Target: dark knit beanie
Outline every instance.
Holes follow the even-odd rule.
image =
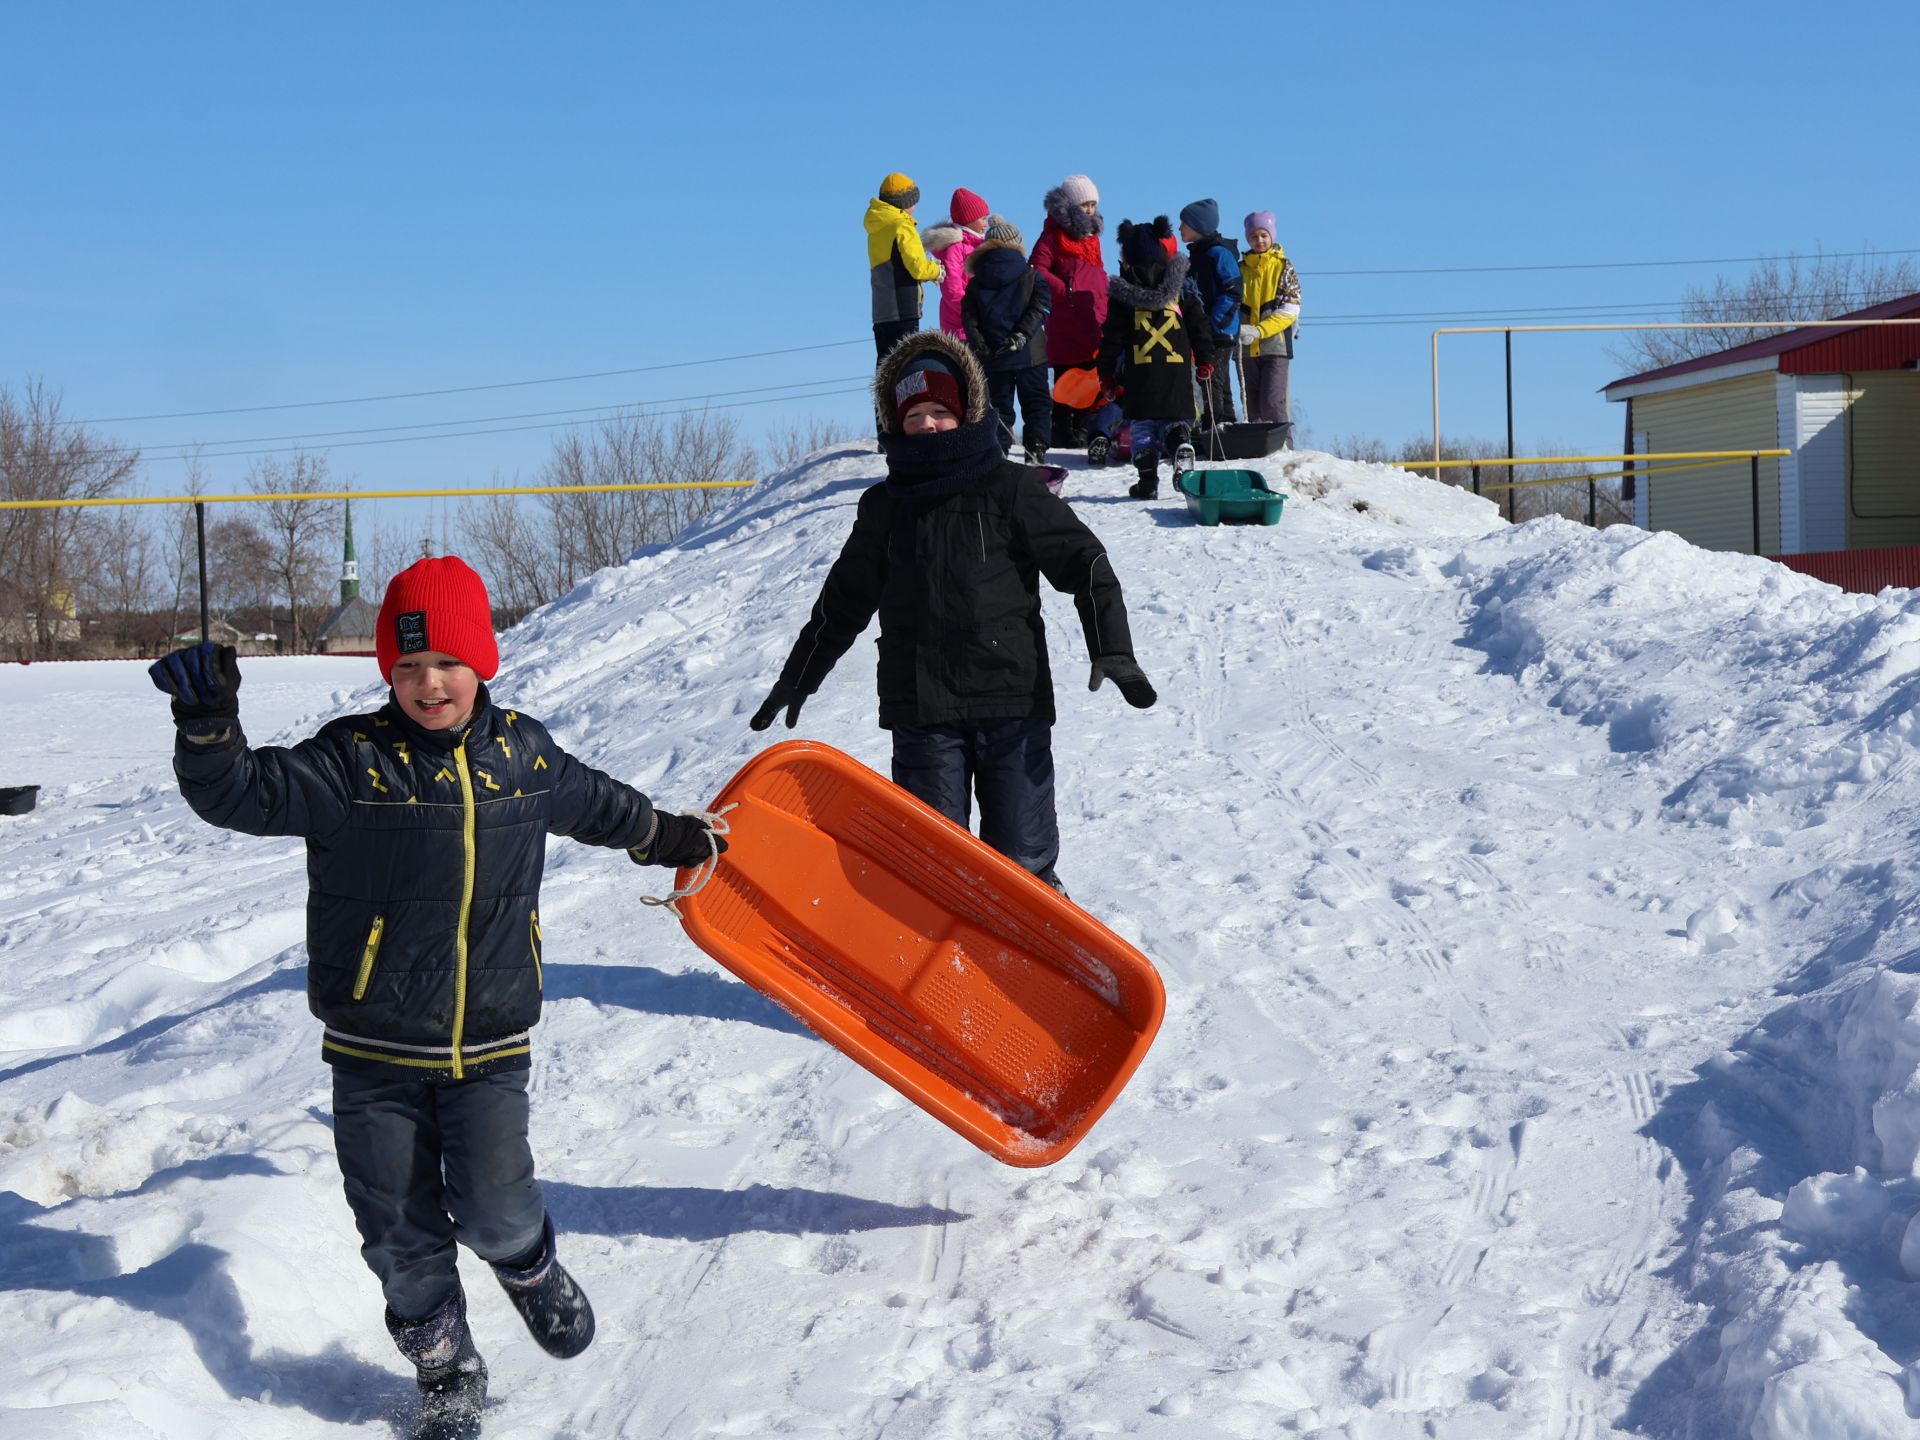
[[[498,671],[499,657],[487,592],[482,578],[459,557],[447,556],[422,558],[393,578],[384,594],[376,629],[376,656],[382,678],[390,682],[393,666],[403,655],[432,651],[447,654],[471,667],[485,681]]]
[[[1152,264],[1166,261],[1167,252],[1152,225],[1123,222],[1120,228],[1121,260],[1136,268],[1144,268]]]
[[[903,210],[909,209],[918,204],[920,197],[920,192],[916,184],[905,174],[893,171],[883,179],[878,198],[888,204]]]
[[[1219,223],[1219,205],[1214,199],[1208,198],[1193,202],[1181,209],[1180,220],[1204,237],[1217,232]]]
[[[985,234],[985,239],[1024,248],[1024,241],[1021,233],[1010,220],[1001,215],[994,215],[990,218]]]
[[[917,405],[932,401],[943,405],[957,417],[965,419],[965,401],[960,377],[950,361],[938,355],[928,354],[916,358],[907,365],[894,385],[893,402],[896,424],[903,428],[908,411]]]

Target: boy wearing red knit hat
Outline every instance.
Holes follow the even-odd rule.
[[[377,621],[376,655],[392,694],[378,711],[337,719],[292,748],[249,746],[238,720],[239,673],[233,648],[205,642],[169,655],[150,669],[156,686],[171,696],[176,732],[175,770],[184,798],[204,820],[249,835],[298,835],[308,843],[308,1006],[324,1022],[323,1057],[332,1065],[336,1153],[367,1261],[382,1285],[389,1334],[415,1369],[422,1400],[413,1435],[430,1440],[477,1436],[488,1374],[470,1333],[455,1258],[456,1239],[487,1261],[539,1344],[557,1358],[577,1356],[593,1339],[593,1310],[560,1262],[528,1142],[529,1033],[540,1015],[542,962],[538,894],[548,833],[628,852],[635,863],[692,866],[727,848],[703,818],[658,812],[645,795],[568,755],[533,717],[496,705],[486,687],[500,664],[484,582],[461,559],[425,558],[393,578]]]

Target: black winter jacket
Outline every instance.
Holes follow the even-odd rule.
[[[1098,366],[1103,379],[1122,388],[1122,413],[1128,418],[1192,422],[1196,416],[1194,389],[1196,364],[1210,361],[1214,354],[1207,321],[1193,286],[1187,282],[1188,258],[1177,253],[1169,257],[1163,269],[1142,281],[1127,267],[1110,283],[1108,316],[1103,332]]]
[[[981,482],[928,504],[917,503],[909,490],[884,481],[863,493],[854,524],[782,672],[782,682],[810,696],[876,613],[879,617],[878,668],[879,725],[885,727],[1056,716],[1038,582],[1042,574],[1056,590],[1073,594],[1091,658],[1133,653],[1121,589],[1104,547],[1067,504],[1049,492],[1030,468],[1003,460]]]
[[[296,746],[250,748],[237,724],[229,738],[209,746],[179,738],[174,765],[183,795],[197,814],[216,825],[250,835],[300,836],[307,841],[309,889],[307,925],[309,1007],[326,1024],[323,1058],[343,1067],[436,1081],[527,1067],[543,986],[538,896],[548,833],[622,850],[651,843],[655,820],[648,797],[567,755],[537,720],[493,706],[483,686],[465,732],[432,732],[413,723],[391,700],[377,712],[335,720]]]
[[[962,301],[962,324],[971,350],[990,374],[1047,365],[1045,322],[1052,295],[1041,274],[1031,267],[1021,249],[1006,242],[986,241],[966,259],[970,280]],[[1015,332],[1025,333],[1029,341],[1020,351],[1009,353],[1003,347]]]

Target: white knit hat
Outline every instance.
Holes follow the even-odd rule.
[[[1100,198],[1097,188],[1089,177],[1083,174],[1070,175],[1063,181],[1061,189],[1067,202],[1076,206],[1089,202],[1098,203]]]

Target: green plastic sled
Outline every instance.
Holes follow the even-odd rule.
[[[1237,523],[1277,525],[1286,496],[1270,489],[1264,476],[1258,472],[1242,469],[1208,468],[1185,471],[1178,476],[1176,483],[1192,515],[1203,525]]]

